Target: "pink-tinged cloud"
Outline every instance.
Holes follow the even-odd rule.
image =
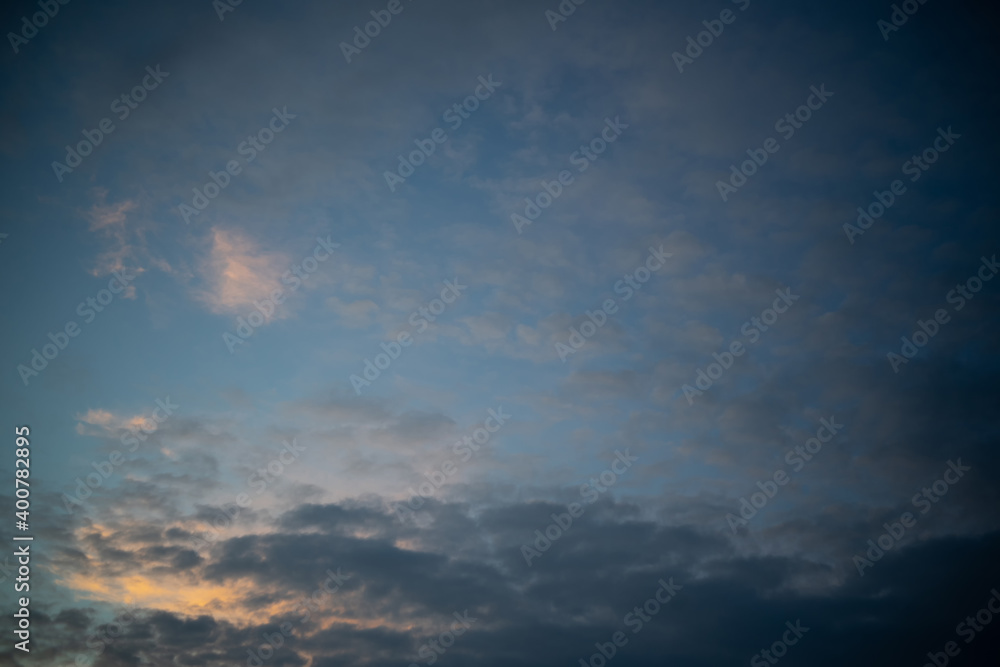
[[[211,247],[208,256],[201,266],[201,273],[206,287],[197,291],[195,297],[208,307],[211,312],[219,314],[244,314],[255,307],[254,302],[266,299],[277,289],[289,291],[282,286],[281,277],[292,263],[283,253],[264,250],[250,238],[236,231],[216,228],[212,230]],[[287,315],[287,308],[278,306],[271,318],[279,318]]]

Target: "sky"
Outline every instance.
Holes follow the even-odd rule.
[[[985,1],[869,3],[416,0],[274,3],[207,0],[149,3],[18,0],[3,10],[0,273],[3,320],[0,353],[0,419],[8,453],[0,458],[2,635],[0,664],[60,666],[314,667],[420,665],[630,666],[992,664],[1000,650],[1000,473],[996,338],[1000,300],[997,180],[997,14]]]

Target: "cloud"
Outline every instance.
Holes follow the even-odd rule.
[[[148,258],[145,236],[146,227],[144,223],[128,219],[139,207],[137,200],[129,199],[107,204],[108,190],[104,188],[96,188],[93,194],[96,201],[86,214],[89,224],[89,230],[104,239],[110,247],[97,256],[90,273],[95,276],[103,276],[128,268],[137,273],[142,273],[146,270],[142,265]],[[129,284],[123,294],[124,298],[135,299],[135,284]]]
[[[147,281],[148,303],[177,317],[151,333],[117,304],[56,363],[93,363],[91,387],[66,389],[77,405],[51,422],[110,449],[117,435],[149,418],[107,407],[157,383],[182,385],[206,416],[173,419],[123,474],[96,490],[77,516],[33,515],[46,539],[32,611],[39,664],[63,666],[118,601],[137,597],[149,612],[105,648],[98,664],[239,665],[286,621],[295,626],[264,667],[405,666],[465,608],[480,618],[440,664],[574,666],[621,629],[630,639],[609,666],[744,664],[798,617],[812,629],[786,664],[920,664],[1000,580],[994,362],[996,291],[987,288],[896,377],[883,353],[932,309],[995,235],[988,105],[981,83],[989,72],[963,39],[950,50],[927,49],[919,30],[965,31],[963,13],[932,3],[886,46],[862,2],[774,11],[756,2],[681,76],[670,58],[710,15],[697,5],[585,3],[553,32],[536,2],[503,3],[413,3],[348,67],[337,47],[368,14],[334,2],[279,10],[245,2],[224,23],[185,8],[116,6],[47,39],[4,88],[8,100],[34,99],[54,112],[25,127],[24,152],[104,113],[111,94],[134,84],[134,53],[85,41],[95,32],[133,34],[139,20],[147,49],[177,71],[74,175],[115,185],[86,193],[88,235],[103,244],[92,272],[159,268],[174,280]],[[201,313],[247,317],[322,232],[351,247],[308,280],[317,304],[301,327],[275,326],[235,368]],[[926,129],[962,117],[980,133],[928,173],[857,246],[848,246],[839,226],[926,141]],[[821,79],[830,81],[838,96],[724,205],[713,184]],[[392,336],[456,274],[471,289],[362,397],[346,381],[378,349],[375,327]],[[849,560],[958,455],[975,470],[862,579]],[[434,127],[443,108],[469,94],[474,75],[495,70],[505,86],[393,194],[381,175]],[[286,105],[301,117],[227,185],[196,225],[184,226],[175,208],[265,122],[271,105]],[[528,568],[519,550],[579,496],[577,487],[629,446],[643,461]],[[518,418],[403,523],[388,509],[458,453],[451,447],[501,402]],[[803,298],[690,407],[679,392],[786,284]],[[724,522],[831,413],[848,426],[737,535]],[[674,577],[685,589],[644,633],[632,635],[622,618],[651,596],[660,577]],[[626,302],[612,285],[641,262],[652,239],[664,239],[672,260]],[[611,296],[622,308],[564,365],[553,347]],[[632,127],[584,173],[568,157],[618,113]],[[576,180],[519,236],[509,219],[565,168]],[[82,437],[44,474],[67,480],[93,473]],[[259,492],[249,481],[275,459],[286,436],[308,448]],[[297,611],[332,569],[352,578],[304,619]],[[18,415],[52,398],[1,389]],[[228,524],[204,550],[194,540],[229,514]],[[961,657],[970,664],[997,645],[986,636]],[[77,92],[37,87],[37,81],[64,80]],[[37,155],[14,151],[10,165],[32,164]],[[231,516],[239,493],[251,494],[250,506]],[[76,48],[84,66],[63,75]],[[47,257],[29,284],[53,268]],[[49,322],[23,327],[43,337]],[[297,312],[286,303],[271,318]]]
[[[153,428],[156,422],[150,409],[148,416],[144,414],[128,415],[120,415],[104,409],[90,409],[85,413],[76,415],[77,422],[76,431],[79,435],[98,436],[114,436],[126,431],[130,431],[144,427]]]
[[[88,557],[57,562],[56,575],[80,596],[107,605],[128,598],[142,610],[135,625],[110,645],[124,656],[164,657],[214,667],[242,660],[283,624],[291,628],[274,656],[275,664],[405,664],[413,661],[420,647],[447,630],[456,612],[476,619],[467,635],[455,641],[451,659],[491,666],[569,664],[594,652],[616,632],[624,631],[630,640],[616,660],[628,666],[663,662],[694,667],[710,647],[714,663],[736,664],[778,639],[788,620],[810,628],[790,664],[840,665],[851,656],[897,655],[917,660],[971,610],[977,610],[1000,578],[1000,534],[918,541],[898,546],[861,579],[836,544],[862,534],[828,515],[785,530],[787,534],[806,529],[824,555],[774,554],[695,524],[666,525],[643,517],[638,506],[605,498],[592,505],[528,567],[519,549],[537,539],[530,529],[552,524],[551,514],[566,511],[562,502],[505,502],[496,498],[484,506],[430,501],[420,510],[422,525],[398,522],[378,497],[330,504],[304,504],[272,518],[257,516],[236,536],[224,539],[200,555],[188,547],[192,533],[202,529],[190,516],[162,509],[155,520],[118,519],[76,527],[72,541]],[[84,608],[68,605],[57,624],[45,615],[46,635],[57,642],[93,617]],[[634,611],[655,595],[662,578],[682,586],[672,603],[648,617]],[[872,626],[872,609],[879,611],[881,622]],[[912,641],[915,627],[927,640]],[[984,637],[983,651],[996,644]],[[334,589],[331,572],[341,580]]]
[[[206,286],[195,291],[195,297],[213,313],[230,315],[245,314],[255,308],[254,302],[266,299],[277,289],[284,289],[280,278],[290,268],[291,262],[283,252],[265,250],[247,235],[235,230],[216,227],[210,232],[209,251],[200,268],[201,277]],[[278,307],[269,319],[287,317],[287,308]]]

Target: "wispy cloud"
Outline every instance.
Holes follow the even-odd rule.
[[[89,224],[89,230],[104,239],[109,247],[97,256],[90,271],[93,276],[103,276],[128,268],[138,273],[145,271],[140,262],[140,255],[145,255],[145,231],[141,223],[135,220],[138,204],[135,199],[128,199],[108,204],[108,190],[98,187],[93,194],[96,201],[86,214]],[[135,298],[135,286],[130,284],[124,294],[125,298]]]

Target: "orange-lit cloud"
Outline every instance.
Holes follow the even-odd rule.
[[[156,423],[152,416],[140,415],[119,415],[105,409],[90,409],[85,413],[76,415],[77,424],[75,429],[78,435],[101,436],[110,434],[114,435],[121,431],[148,428],[155,429]]]
[[[140,551],[149,544],[129,541],[125,536],[129,530],[145,527],[142,521],[127,521],[118,527],[126,530],[118,532],[106,525],[91,524],[76,531],[76,547],[87,555],[88,570],[60,571],[58,567],[54,571],[56,583],[73,592],[79,599],[116,605],[127,604],[140,608],[158,610],[189,617],[208,614],[217,620],[244,627],[265,623],[273,616],[289,617],[301,633],[305,628],[305,604],[309,604],[308,620],[320,630],[344,623],[360,628],[374,628],[395,625],[377,617],[359,618],[349,611],[358,596],[342,591],[328,592],[321,588],[322,574],[314,591],[289,592],[248,577],[232,578],[221,584],[205,581],[199,568],[171,573],[164,570],[163,563],[151,562]],[[133,563],[141,564],[120,571],[102,566],[94,539],[121,552],[128,552],[134,555]],[[269,592],[274,602],[262,606],[258,601]],[[191,530],[195,525],[185,525]]]

